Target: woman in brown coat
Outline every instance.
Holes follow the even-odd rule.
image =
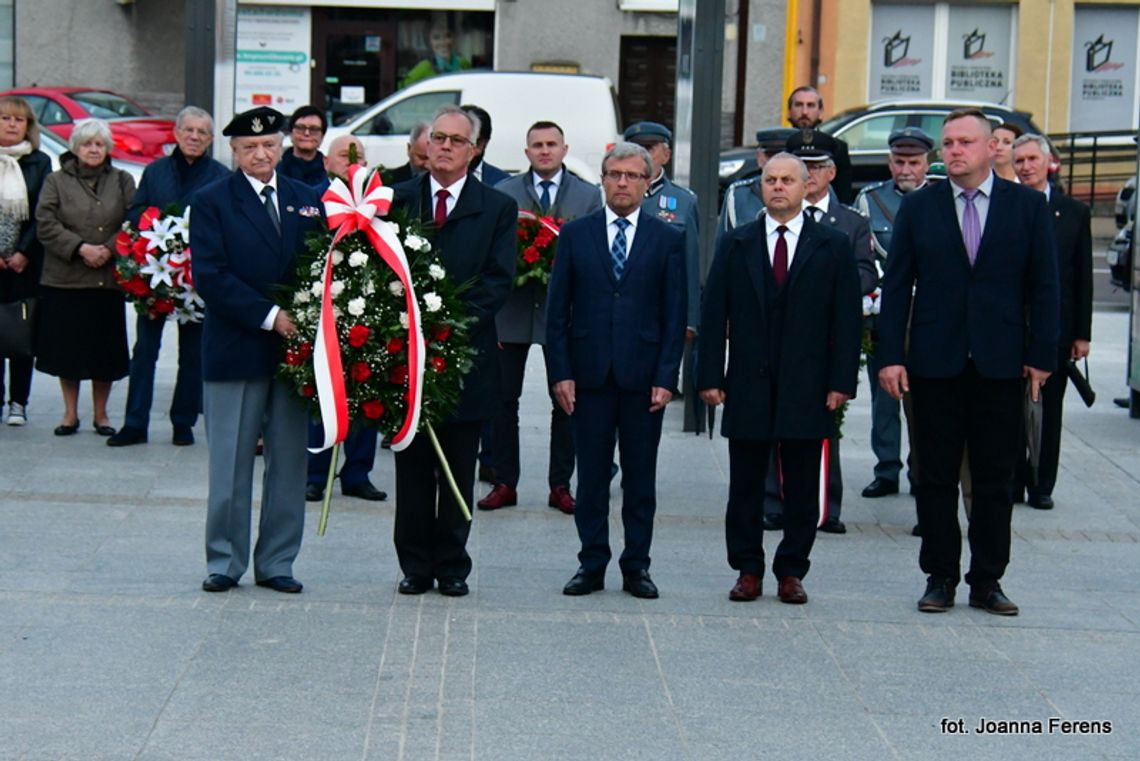
[[[90,119],[78,122],[70,138],[71,151],[60,158],[61,169],[51,174],[44,184],[36,214],[39,236],[45,252],[40,294],[37,339],[37,370],[59,377],[65,407],[62,422],[53,432],[61,436],[77,433],[80,423],[77,410],[80,380],[91,380],[95,431],[106,437],[114,434],[106,408],[112,382],[127,375],[129,360],[123,295],[114,278],[113,241],[119,230],[136,187],[131,175],[110,165],[111,132],[105,120]]]

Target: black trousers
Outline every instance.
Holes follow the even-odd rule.
[[[649,413],[650,400],[649,389],[635,392],[618,388],[612,377],[600,388],[576,390],[576,406],[572,417],[579,471],[575,520],[581,544],[579,559],[581,566],[591,573],[603,572],[612,556],[609,544],[609,495],[615,440],[619,446],[622,475],[622,517],[625,545],[619,563],[623,574],[648,569],[656,502],[655,482],[657,454],[665,410]]]
[[[764,575],[763,524],[762,520],[766,480],[774,448],[778,448],[783,466],[784,530],[772,564],[773,573],[779,578],[786,576],[805,577],[810,567],[809,557],[816,535],[816,522],[819,511],[819,475],[822,440],[784,440],[777,442],[753,440],[729,439],[730,474],[729,496],[726,513],[726,542],[730,567],[743,573]]]
[[[968,538],[971,555],[966,582],[980,588],[1000,580],[1009,562],[1012,506],[1009,486],[1022,449],[1018,448],[1022,413],[1022,379],[991,379],[982,377],[970,361],[958,377],[939,379],[910,376],[916,439],[922,462],[916,494],[917,510],[922,532],[920,567],[925,573],[957,583],[960,577],[961,535],[958,513],[958,488],[964,447],[968,446],[968,457],[972,483],[972,506],[968,519]]]
[[[394,541],[400,566],[405,575],[439,579],[453,577],[464,579],[470,574],[472,563],[465,546],[470,532],[470,522],[464,518],[447,482],[427,432],[422,430],[407,449],[395,453],[396,505]],[[473,496],[477,451],[481,422],[451,422],[436,426],[435,430],[460,492],[470,508],[474,509]]]
[[[502,409],[494,424],[494,456],[497,481],[516,489],[520,477],[519,432],[519,401],[522,393],[527,358],[531,344],[503,343],[499,352],[502,375]],[[551,489],[560,486],[569,487],[574,468],[574,451],[573,432],[569,418],[551,396],[552,406],[549,451],[548,482]],[[551,385],[547,377],[546,384],[549,395]]]
[[[8,369],[7,401],[27,406],[29,398],[33,373],[34,357],[10,358],[0,357],[0,407],[5,403],[5,390],[4,377],[6,364]]]
[[[1059,465],[1060,443],[1063,421],[1063,404],[1069,378],[1064,370],[1071,356],[1071,348],[1067,346],[1059,350],[1057,368],[1049,377],[1041,390],[1042,412],[1041,448],[1038,467],[1035,472],[1029,461],[1027,445],[1024,436],[1024,425],[1020,429],[1022,440],[1021,450],[1026,455],[1019,460],[1013,486],[1013,495],[1017,501],[1026,490],[1030,496],[1051,496],[1055,487]]]

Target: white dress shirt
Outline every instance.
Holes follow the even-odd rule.
[[[766,214],[764,218],[767,237],[767,245],[770,264],[774,264],[775,247],[779,237],[777,227],[784,225],[787,229],[784,234],[788,252],[788,259],[787,264],[790,271],[804,222],[804,214],[802,213],[786,223],[782,223],[776,220],[771,216]]]
[[[824,194],[822,198],[817,202],[813,203],[809,201],[805,198],[802,205],[803,210],[806,212],[809,207],[814,207],[819,210],[818,218],[813,218],[813,221],[820,222],[827,217],[830,204],[830,192]]]
[[[548,180],[544,180],[535,173],[532,172],[533,182],[533,186],[536,197],[541,199],[543,190],[542,182],[550,182],[549,195],[552,204],[556,197],[563,178],[563,170],[559,169],[557,173]]]
[[[633,243],[640,215],[640,206],[624,218],[631,223],[625,230],[626,244],[626,256],[627,262],[632,251]],[[607,242],[607,250],[612,250],[613,245],[618,229],[615,221],[621,217],[607,205],[605,209]]]
[[[446,208],[448,216],[453,212],[459,196],[468,178],[468,175],[464,175],[458,180],[450,186],[442,186],[434,177],[429,175],[429,179],[431,198],[431,212],[434,218],[434,211],[437,200],[437,194],[439,190],[447,190],[449,194],[446,200]]]

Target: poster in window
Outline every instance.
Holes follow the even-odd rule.
[[[1075,15],[1072,66],[1070,129],[1074,131],[1093,130],[1133,129],[1137,128],[1137,112],[1135,106],[1135,88],[1137,57],[1137,30],[1139,9],[1122,7],[1090,7],[1078,6]]]
[[[234,111],[239,112],[258,106],[270,106],[288,114],[310,101],[310,78],[311,12],[308,8],[238,7]]]
[[[949,31],[945,88],[946,98],[1009,104],[1012,94],[1011,74],[1013,63],[1011,44],[1012,7],[949,6]]]
[[[931,97],[933,61],[934,6],[877,5],[873,8],[871,62],[868,96],[870,100]]]

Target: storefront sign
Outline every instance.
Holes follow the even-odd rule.
[[[946,97],[957,100],[973,100],[999,103],[1008,102],[1012,87],[1011,35],[1012,7],[949,6],[949,35],[945,87]]]
[[[1075,14],[1070,119],[1070,129],[1074,131],[1093,130],[1136,129],[1137,124],[1136,91],[1138,8],[1078,7]]]
[[[297,8],[243,7],[238,8],[235,86],[235,113],[257,106],[270,106],[287,114],[310,101],[310,53],[311,25],[310,10]]]
[[[869,85],[869,99],[874,100],[893,98],[927,98],[932,95],[934,7],[877,5],[873,8],[871,67]]]

